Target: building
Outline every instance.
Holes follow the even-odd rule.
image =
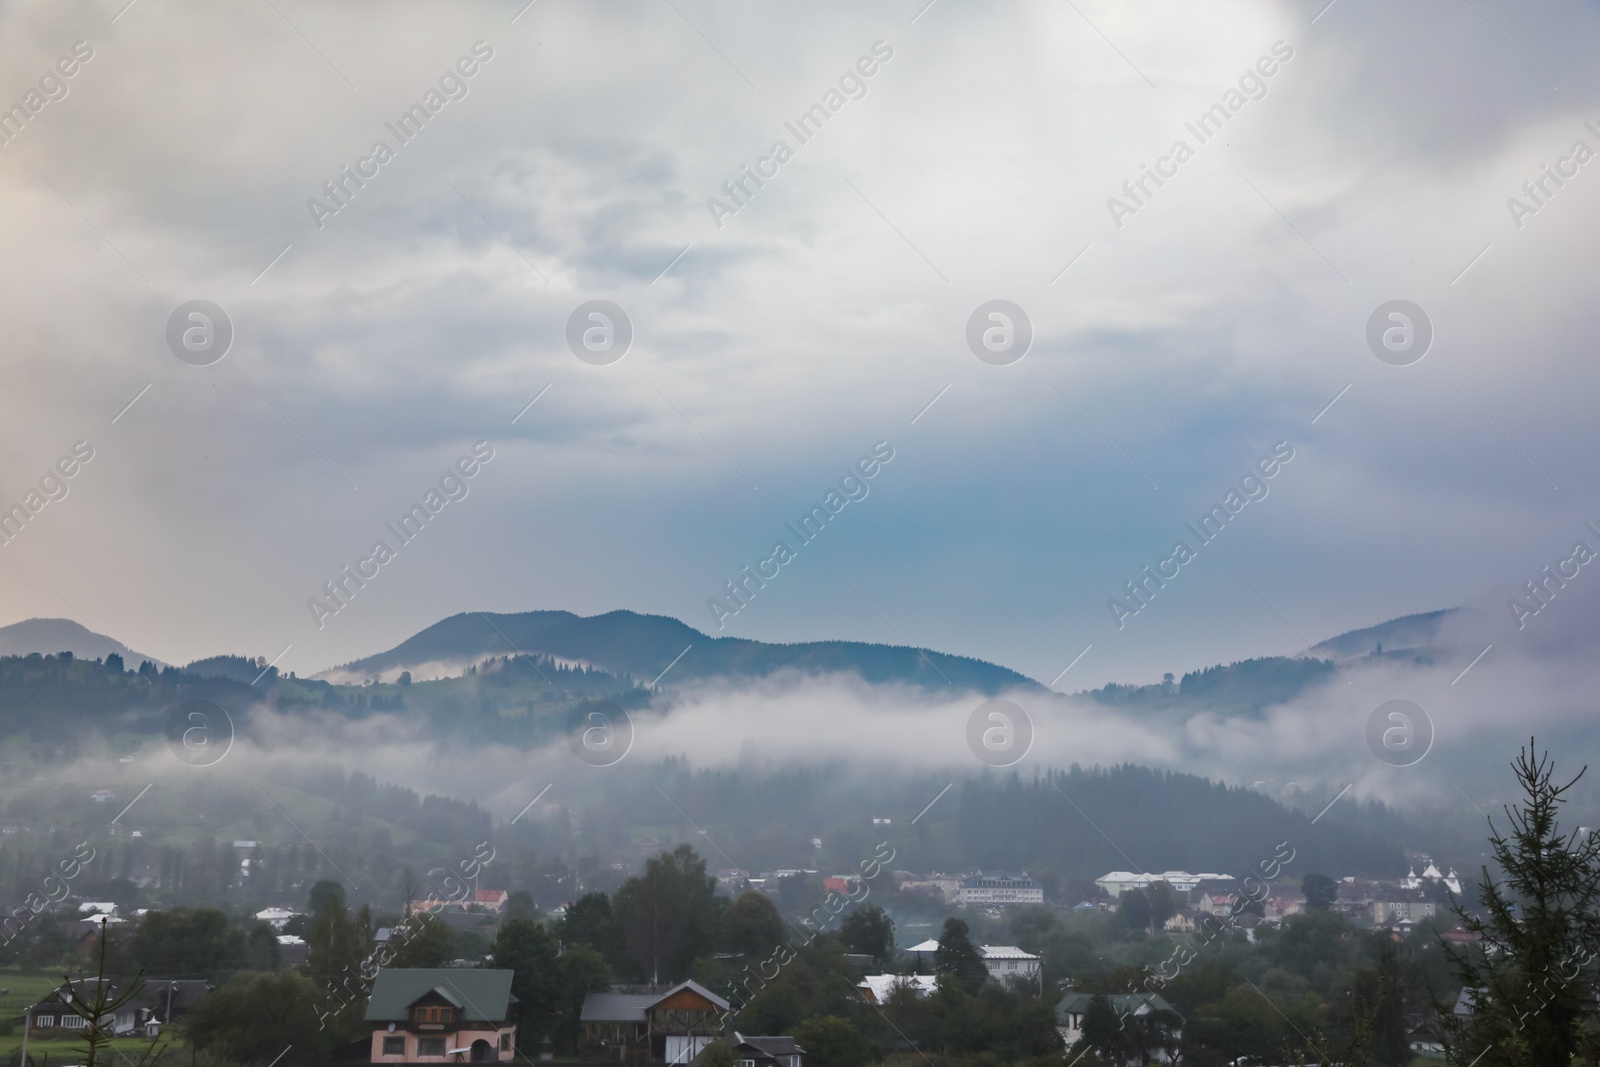
[[[279,934],[276,938],[279,956],[279,963],[281,967],[299,967],[307,962],[309,954],[309,946],[303,938],[293,935],[285,935]]]
[[[622,989],[586,995],[579,1018],[583,1027],[582,1052],[586,1058],[639,1064],[650,1063],[686,1064],[723,1032],[722,1014],[729,1010],[728,1002],[692,980],[686,980],[663,992],[635,992]]]
[[[1176,893],[1188,895],[1203,882],[1235,882],[1231,875],[1212,873],[1192,874],[1188,872],[1168,870],[1162,873],[1114,871],[1095,880],[1095,884],[1114,897],[1131,888],[1147,889],[1155,882],[1166,882]]]
[[[1112,994],[1105,998],[1119,1017],[1143,1018],[1157,1012],[1168,1013],[1173,1023],[1167,1033],[1167,1046],[1149,1049],[1151,1063],[1170,1064],[1175,1062],[1175,1054],[1182,1035],[1183,1017],[1159,994]],[[1057,1030],[1069,1050],[1082,1038],[1083,1018],[1094,998],[1091,994],[1080,992],[1067,992],[1056,1006]],[[1130,1065],[1140,1063],[1140,1059],[1136,1057],[1129,1060]]]
[[[1043,887],[1026,875],[978,874],[962,879],[955,903],[962,906],[1032,904],[1042,904],[1044,900]]]
[[[796,1044],[791,1036],[746,1036],[735,1032],[731,1044],[740,1067],[802,1067],[802,1057],[805,1050]]]
[[[513,1017],[512,971],[503,969],[386,968],[378,970],[364,1018],[371,1026],[370,1062],[511,1062],[516,1055]]]
[[[991,978],[1002,980],[1013,977],[1021,977],[1031,982],[1038,979],[1042,957],[1027,952],[1015,946],[985,946],[978,946]]]
[[[961,886],[962,879],[935,872],[924,877],[905,871],[894,871],[897,889],[903,892],[914,892],[937,896],[947,903],[956,903]]]
[[[200,980],[146,979],[136,996],[116,1011],[102,1018],[99,1023],[117,1036],[144,1034],[154,1035],[161,1026],[181,1018],[203,997],[215,990],[211,983]],[[81,1004],[85,996],[95,994],[96,980],[73,983],[76,989],[63,985],[27,1010],[30,1035],[37,1037],[75,1037],[89,1029],[88,1020],[74,1011],[69,1005],[74,999]],[[107,979],[108,999],[122,995],[128,985],[123,979]]]
[[[1412,923],[1432,916],[1438,911],[1436,903],[1428,899],[1422,890],[1410,892],[1392,893],[1389,898],[1375,901],[1371,904],[1371,918],[1374,926],[1390,926],[1409,919]]]
[[[474,893],[471,903],[488,909],[496,913],[503,911],[509,901],[509,891],[502,889],[489,890],[485,889],[477,889]]]
[[[255,918],[259,921],[266,922],[276,930],[281,931],[287,922],[301,913],[288,908],[270,907],[255,913]]]
[[[995,946],[983,945],[977,947],[991,977],[1000,980],[1010,977],[1020,977],[1031,981],[1038,980],[1041,964],[1041,957],[1027,952],[1015,946]],[[907,954],[931,970],[939,945],[936,939],[928,939],[906,950]]]
[[[880,1005],[887,1002],[896,990],[903,987],[911,990],[919,996],[925,997],[935,990],[937,983],[936,975],[894,975],[865,975],[855,988],[861,991],[864,999],[869,1003]]]
[[[1442,882],[1453,895],[1461,895],[1462,890],[1457,873],[1454,868],[1450,869],[1448,875],[1442,874],[1439,869],[1433,862],[1429,861],[1420,877],[1415,872],[1414,867],[1408,869],[1408,875],[1398,883],[1402,889],[1419,889]]]

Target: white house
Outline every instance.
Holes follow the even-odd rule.
[[[1041,964],[1041,957],[1027,952],[1015,946],[995,946],[983,945],[979,949],[991,977],[1000,980],[1012,977],[1021,977],[1031,981],[1037,980]]]
[[[288,921],[301,913],[286,908],[270,907],[254,914],[256,919],[270,924],[274,929],[281,930]]]
[[[1029,953],[1015,946],[995,946],[983,945],[977,946],[991,977],[1000,980],[1014,976],[1033,981],[1038,978],[1042,961],[1040,956]],[[939,948],[939,942],[933,938],[906,949],[907,953],[930,965]]]
[[[871,1004],[885,1004],[896,989],[902,987],[911,989],[919,996],[927,996],[936,988],[937,978],[931,975],[867,975],[856,986],[862,993],[864,998]]]

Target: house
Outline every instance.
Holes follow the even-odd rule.
[[[897,989],[904,988],[910,989],[919,996],[925,997],[936,989],[937,977],[930,975],[890,975],[865,975],[856,987],[868,1003],[880,1005],[888,1001]]]
[[[138,995],[114,1012],[101,1019],[99,1024],[119,1036],[141,1033],[153,1034],[154,1030],[187,1014],[200,999],[214,991],[214,985],[200,980],[145,979]],[[96,980],[74,983],[76,990],[64,984],[27,1010],[30,1034],[38,1037],[61,1036],[72,1037],[88,1029],[88,1020],[79,1015],[69,1006],[74,999],[80,1000],[97,989]],[[121,996],[128,984],[123,979],[107,979],[109,997]]]
[[[996,980],[1018,977],[1032,981],[1038,978],[1042,957],[1027,952],[1015,946],[985,946],[978,946],[990,976]]]
[[[1132,1016],[1137,1019],[1159,1012],[1169,1012],[1178,1022],[1169,1032],[1171,1048],[1152,1048],[1149,1062],[1167,1064],[1175,1062],[1174,1054],[1182,1034],[1182,1016],[1159,994],[1112,994],[1105,998],[1119,1017]],[[1083,992],[1067,992],[1056,1006],[1057,1030],[1069,1050],[1083,1037],[1083,1019],[1094,996]],[[1137,1056],[1129,1060],[1130,1065],[1141,1062]]]
[[[895,871],[896,888],[903,892],[914,892],[937,896],[947,903],[956,903],[960,889],[962,879],[941,874],[936,872],[925,877],[919,876],[910,872]]]
[[[303,938],[293,935],[277,935],[276,940],[278,945],[279,961],[281,967],[299,967],[307,962],[309,951],[309,946]]]
[[[1177,913],[1167,920],[1164,925],[1165,930],[1174,932],[1191,933],[1195,931],[1199,925],[1196,921],[1194,912],[1188,909],[1180,909]]]
[[[255,913],[255,918],[259,921],[266,922],[276,930],[281,930],[288,921],[301,913],[288,908],[270,907]]]
[[[1234,908],[1237,904],[1242,903],[1241,899],[1237,894],[1221,892],[1214,893],[1208,892],[1202,895],[1196,908],[1199,912],[1221,918],[1225,918],[1232,914]]]
[[[846,875],[842,876],[828,876],[823,878],[823,886],[824,892],[833,892],[842,895],[848,895],[853,894],[860,883],[860,879],[854,876]]]
[[[93,793],[91,799],[97,803],[105,803],[114,799],[115,795],[114,791],[107,789],[101,789]]]
[[[1015,946],[995,946],[983,945],[977,947],[991,978],[999,980],[1009,977],[1021,977],[1031,981],[1039,977],[1041,957],[1027,952]],[[928,939],[906,950],[919,964],[931,967],[940,943],[934,939]]]
[[[61,923],[60,928],[72,941],[75,948],[82,949],[90,947],[97,943],[105,926],[125,924],[127,920],[111,915],[96,914],[83,918]]]
[[[1025,875],[998,874],[978,874],[962,879],[958,891],[956,903],[961,906],[1032,904],[1042,904],[1044,900],[1043,887]]]
[[[1405,920],[1415,921],[1433,916],[1437,910],[1437,905],[1426,897],[1425,890],[1399,891],[1388,894],[1388,899],[1375,900],[1370,904],[1372,921],[1375,926],[1389,926]]]
[[[583,1053],[589,1058],[632,1063],[686,1064],[723,1031],[722,1015],[730,1009],[727,1001],[690,979],[665,990],[638,992],[619,987],[608,993],[587,993],[581,1011]]]
[[[471,903],[488,909],[499,914],[506,907],[509,897],[508,891],[501,889],[493,890],[477,889],[474,893]]]
[[[511,969],[382,968],[373,985],[364,1019],[371,1025],[370,1062],[510,1062],[516,1054]]]
[[[1264,907],[1264,917],[1270,920],[1280,920],[1289,916],[1302,913],[1304,909],[1304,902],[1301,898],[1289,896],[1273,896],[1266,901]]]
[[[802,1057],[805,1050],[796,1044],[791,1036],[746,1036],[735,1032],[731,1044],[740,1067],[802,1067]]]

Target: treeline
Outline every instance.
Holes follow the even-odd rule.
[[[1416,833],[1378,808],[1366,811],[1362,821],[1330,818],[1317,822],[1258,793],[1193,776],[1132,766],[967,777],[913,824],[912,820],[949,782],[949,778],[915,774],[864,776],[839,763],[767,770],[694,769],[679,759],[653,765],[613,768],[604,794],[581,798],[586,847],[608,850],[627,844],[626,828],[641,821],[640,812],[661,812],[663,792],[682,813],[666,810],[687,833],[688,821],[710,833],[733,864],[754,871],[799,865],[848,871],[880,841],[892,836],[900,853],[899,867],[913,871],[1052,870],[1064,878],[1090,879],[1116,869],[1185,870],[1242,875],[1286,840],[1304,865],[1345,874],[1396,877],[1406,870],[1402,845]]]

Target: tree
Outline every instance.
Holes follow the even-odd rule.
[[[971,943],[967,924],[962,920],[955,918],[947,918],[944,924],[939,941],[939,946],[934,955],[935,974],[952,976],[959,987],[970,994],[976,993],[988,978],[988,971],[981,954]]]
[[[887,966],[895,959],[894,921],[877,904],[855,908],[844,919],[840,928],[841,939],[852,952],[871,955],[880,965]]]
[[[714,942],[714,911],[715,879],[707,874],[704,860],[685,844],[648,860],[644,875],[628,879],[617,891],[611,907],[620,925],[628,956],[641,974],[655,980],[675,981],[687,975],[692,960],[711,952]]]
[[[787,941],[787,936],[783,921],[776,908],[766,895],[754,891],[746,891],[730,904],[723,914],[721,924],[724,946],[729,951],[743,954],[749,961],[765,960],[778,945]]]
[[[557,984],[555,1016],[550,1035],[558,1047],[576,1049],[576,1042],[581,1029],[580,1017],[583,1002],[588,993],[608,991],[612,983],[611,973],[604,960],[596,950],[586,944],[566,947],[559,959],[557,967]]]
[[[503,919],[534,919],[537,915],[537,907],[530,893],[525,890],[516,890],[509,892],[503,913]]]
[[[1466,1020],[1441,1011],[1451,1063],[1480,1062],[1480,1067],[1518,1067],[1569,1063],[1585,1043],[1585,1021],[1593,1017],[1599,985],[1592,962],[1600,947],[1600,835],[1560,832],[1557,819],[1567,794],[1586,771],[1559,785],[1547,753],[1535,756],[1533,740],[1511,765],[1524,796],[1517,806],[1506,806],[1507,832],[1502,833],[1490,818],[1488,837],[1503,883],[1483,867],[1479,889],[1484,918],[1455,905],[1457,919],[1467,931],[1481,936],[1480,946],[1459,950],[1446,943],[1457,978],[1465,988],[1475,991],[1476,1007]]]
[[[451,927],[437,916],[423,913],[413,913],[399,929],[405,931],[403,939],[395,938],[396,948],[388,966],[396,968],[434,968],[447,966],[454,957],[455,938]]]
[[[1316,873],[1309,873],[1303,878],[1302,889],[1308,909],[1329,910],[1337,899],[1338,886],[1334,879],[1324,874]]]
[[[139,967],[156,976],[206,977],[215,980],[247,965],[250,957],[249,941],[244,931],[231,925],[226,914],[218,909],[180,909],[168,911],[151,911],[141,921],[127,948]]]
[[[597,950],[614,969],[623,962],[622,941],[610,899],[602,892],[590,892],[569,905],[557,928],[557,935],[563,946],[586,944]]]
[[[1077,1050],[1080,1054],[1084,1048],[1092,1049],[1102,1058],[1114,1063],[1125,1062],[1129,1050],[1129,1043],[1124,1035],[1121,1018],[1106,995],[1094,995],[1085,1009],[1081,1030],[1081,1037]]]
[[[832,1016],[813,1016],[800,1024],[794,1031],[795,1042],[807,1051],[806,1061],[819,1067],[863,1067],[873,1059],[874,1047],[859,1029],[846,1019]]]
[[[1167,921],[1176,915],[1180,906],[1180,899],[1170,884],[1164,881],[1158,881],[1151,884],[1148,893],[1151,928],[1158,931],[1163,929]]]
[[[346,895],[341,884],[335,880],[323,879],[315,883],[311,888],[308,895],[308,910],[315,915],[333,902],[342,907],[346,907]]]
[[[1126,925],[1133,929],[1145,929],[1150,926],[1151,918],[1150,898],[1142,889],[1132,888],[1123,891],[1118,898],[1119,905],[1118,910]]]
[[[318,989],[313,981],[290,970],[267,973],[238,973],[215,992],[200,1000],[187,1018],[186,1025],[190,1042],[200,1050],[239,1064],[266,1064],[287,1045],[294,1048],[298,1056],[313,1059],[326,1056],[335,1044],[353,1037],[337,1027],[322,1029],[318,1012]]]
[[[64,1006],[83,1021],[84,1032],[82,1039],[87,1067],[95,1067],[110,1060],[109,1055],[102,1057],[101,1050],[111,1051],[112,1030],[108,1023],[120,1009],[138,998],[144,987],[141,971],[120,993],[107,975],[107,926],[102,922],[98,939],[98,965],[95,977],[87,982],[82,976],[75,982],[68,976],[64,976],[64,982],[69,992],[64,998]],[[133,1067],[145,1067],[158,1062],[165,1048],[152,1045],[143,1051],[137,1062],[129,1061]]]
[[[493,944],[492,953],[495,967],[513,971],[512,992],[518,1002],[518,1046],[524,1048],[534,1048],[557,1022],[559,984],[555,940],[543,926],[530,920],[518,919],[502,924]]]
[[[336,883],[324,881],[313,887],[312,897],[320,902],[320,906],[313,915],[306,938],[308,947],[307,972],[329,988],[358,972],[363,960],[371,950],[372,940],[370,913],[365,905],[355,917],[351,915],[345,905],[343,891]],[[317,890],[332,886],[332,892]]]

